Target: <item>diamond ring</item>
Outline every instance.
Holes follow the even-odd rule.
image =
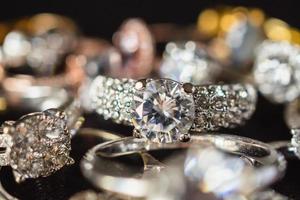
[[[246,161],[251,162],[248,164],[255,166],[254,171],[257,177],[249,181],[249,176],[245,174],[246,170],[241,174],[245,176],[247,183],[253,182],[246,187],[250,190],[266,186],[282,177],[286,167],[286,162],[283,156],[267,144],[251,139],[232,135],[212,134],[201,134],[199,135],[192,135],[190,141],[185,143],[173,143],[169,144],[163,143],[154,143],[144,138],[139,138],[129,137],[107,142],[97,145],[88,151],[81,161],[81,168],[83,175],[97,187],[112,192],[123,195],[138,197],[142,197],[149,194],[149,189],[153,187],[153,181],[156,181],[154,174],[162,178],[161,173],[168,169],[169,165],[164,164],[152,157],[147,156],[147,152],[159,150],[175,149],[200,148],[212,147],[216,148],[220,151],[225,152],[239,156]],[[130,155],[140,153],[143,159],[144,165],[144,171],[142,175],[138,169],[135,175],[132,167],[126,167],[123,163],[113,161],[114,157],[126,156]],[[203,162],[208,163],[212,161],[212,156],[207,159],[201,159],[200,163]],[[228,163],[223,165],[228,167],[230,163],[227,159],[223,160]],[[198,175],[201,174],[199,169],[194,172]],[[193,161],[199,157],[193,156]],[[102,163],[109,164],[109,168]],[[214,169],[218,166],[214,163]],[[238,170],[234,173],[236,176],[237,171],[244,171]],[[191,166],[186,170],[191,170]],[[189,164],[195,164],[194,161]],[[265,174],[264,178],[261,177]]]
[[[25,181],[25,179],[32,178],[45,177],[50,175],[64,166],[74,163],[74,160],[69,156],[71,149],[71,136],[74,135],[81,124],[83,119],[80,115],[80,109],[77,102],[71,102],[64,110],[60,109],[49,109],[42,112],[38,112],[25,115],[16,121],[7,121],[2,124],[0,138],[0,147],[6,150],[0,154],[0,166],[10,165],[13,169],[13,173],[17,182]]]
[[[283,103],[292,101],[300,95],[300,89],[299,85],[300,81],[300,49],[298,46],[291,44],[287,42],[281,42],[265,41],[257,48],[255,64],[253,71],[254,80],[259,90],[265,97],[273,102],[278,103]]]
[[[210,58],[205,47],[192,41],[178,43],[172,42],[168,43],[164,52],[162,62],[159,68],[159,72],[161,77],[165,78],[169,78],[181,82],[188,82],[194,84],[202,84],[215,81],[222,71],[221,66],[214,59]]]
[[[283,141],[279,141],[271,142],[270,145],[278,150],[279,150],[288,158],[296,158],[300,159],[300,109],[299,111],[300,105],[300,99],[299,97],[286,105],[284,116],[285,120],[285,121],[289,129],[292,136],[290,140]]]
[[[193,85],[189,83],[181,83],[168,79],[145,79],[137,81],[130,79],[115,79],[102,76],[97,76],[91,84],[89,94],[92,108],[106,119],[111,119],[116,122],[135,126],[135,135],[147,138],[152,141],[169,143],[175,141],[189,139],[189,130],[201,132],[208,131],[214,131],[223,127],[228,128],[241,124],[246,120],[250,118],[255,109],[256,97],[256,93],[254,89],[251,85],[247,84],[209,85]]]

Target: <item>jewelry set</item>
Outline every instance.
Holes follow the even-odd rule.
[[[93,147],[84,155],[80,164],[82,173],[99,191],[87,191],[76,194],[70,199],[128,199],[167,200],[219,199],[232,200],[246,199],[253,200],[283,200],[289,198],[267,188],[273,183],[283,177],[288,162],[284,152],[292,153],[296,158],[300,157],[300,49],[297,45],[300,41],[300,32],[279,19],[267,18],[261,10],[254,8],[233,8],[226,7],[218,9],[208,9],[201,12],[196,25],[181,27],[171,24],[156,24],[148,25],[140,19],[127,19],[112,37],[112,43],[102,39],[84,37],[70,19],[53,14],[41,14],[2,25],[0,56],[0,69],[1,87],[0,108],[2,113],[9,108],[24,108],[39,111],[23,116],[15,121],[6,121],[2,123],[0,135],[0,166],[11,166],[16,182],[49,176],[64,167],[74,164],[74,160],[70,157],[71,147],[71,138],[78,132],[87,135],[83,116],[94,112],[110,123],[133,127],[131,138],[127,132],[112,133],[102,130],[93,130],[94,134],[106,141]],[[256,108],[257,92],[272,103],[286,104],[285,118],[292,135],[291,141],[279,141],[268,144],[260,141],[235,135],[222,134],[223,130],[242,126],[252,117]],[[130,164],[136,154],[143,162],[141,169],[134,171],[139,166]],[[0,199],[15,199],[2,189]],[[162,57],[156,47],[166,45]],[[164,159],[159,159],[166,156],[154,156],[160,153],[169,155]]]

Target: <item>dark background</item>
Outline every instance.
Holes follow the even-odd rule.
[[[95,1],[82,1],[50,0],[38,1],[34,0],[20,1],[11,0],[7,1],[2,0],[0,8],[0,20],[3,21],[31,15],[42,12],[51,12],[65,15],[73,19],[79,26],[83,34],[110,39],[112,34],[119,26],[123,20],[129,17],[142,17],[147,23],[166,22],[171,22],[184,25],[195,23],[198,15],[200,11],[208,7],[213,7],[221,5],[226,5],[258,7],[264,10],[267,15],[279,18],[287,22],[291,25],[300,28],[300,13],[297,1],[287,0],[232,1],[227,0],[219,1],[208,0],[162,1],[125,0]],[[3,168],[0,174],[1,181],[6,189],[11,193],[22,199],[66,199],[74,193],[91,187],[89,183],[82,178],[78,167],[78,163],[83,153],[96,142],[86,138],[75,138],[73,145],[73,156],[76,160],[76,164],[69,168],[60,171],[53,176],[47,178],[29,181],[19,185],[14,183],[10,169],[6,167]],[[260,97],[258,102],[257,109],[252,119],[243,127],[239,129],[228,131],[227,132],[258,139],[266,142],[286,139],[290,139],[289,131],[284,122],[283,117],[283,110],[284,106],[273,105],[266,100]],[[300,199],[300,161],[296,160],[289,160],[288,170],[285,178],[273,186],[277,191],[294,199]],[[91,114],[87,119],[85,126],[89,127],[104,128],[126,132],[130,132],[127,127],[113,126]],[[11,112],[1,115],[0,120],[14,120],[29,111],[13,110]]]
[[[111,34],[116,30],[123,20],[129,17],[142,17],[147,23],[164,22],[172,22],[185,25],[196,22],[197,17],[200,11],[208,7],[214,7],[220,5],[225,5],[258,7],[264,10],[267,15],[279,18],[289,23],[293,26],[300,27],[300,19],[299,6],[297,6],[298,1],[294,0],[247,0],[194,0],[174,1],[166,0],[162,1],[148,0],[93,0],[86,1],[78,0],[69,1],[65,0],[45,0],[41,1],[31,0],[22,1],[12,0],[3,1],[0,10],[0,20],[5,20],[34,14],[42,12],[52,12],[68,16],[77,22],[84,34],[103,37],[110,38]]]

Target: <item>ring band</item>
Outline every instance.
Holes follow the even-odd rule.
[[[101,160],[106,157],[115,157],[137,153],[143,153],[153,150],[186,148],[195,146],[211,144],[221,150],[227,152],[243,156],[252,160],[255,165],[271,166],[275,170],[274,177],[270,179],[274,181],[283,175],[286,166],[286,162],[281,154],[268,145],[258,141],[247,138],[231,135],[200,134],[202,135],[192,135],[190,142],[184,143],[160,144],[147,141],[149,140],[130,137],[104,143],[98,145],[89,150],[82,160],[81,163],[81,168],[84,175],[87,178],[96,186],[111,192],[138,197],[146,196],[151,183],[145,179],[141,179],[124,177],[119,177],[120,174],[124,175],[125,174],[124,170],[121,170],[122,166],[115,167],[111,167],[108,169],[101,165]],[[136,186],[138,186],[139,190],[135,190]],[[268,182],[264,182],[264,184],[271,184]]]
[[[156,142],[171,142],[180,140],[187,135],[189,130],[200,132],[207,131],[214,131],[223,128],[230,128],[243,123],[246,120],[250,118],[255,109],[256,95],[254,88],[248,84],[239,84],[195,86],[189,83],[181,83],[168,79],[145,79],[137,81],[130,79],[115,79],[101,76],[95,78],[90,87],[91,108],[106,119],[111,119],[116,122],[128,125],[134,125],[136,129],[142,136]]]

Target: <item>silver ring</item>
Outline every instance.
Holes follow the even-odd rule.
[[[31,113],[26,115],[15,121],[7,121],[2,124],[0,135],[0,147],[6,150],[0,154],[0,166],[8,165],[12,167],[15,178],[18,183],[26,179],[31,178],[45,177],[50,175],[64,166],[74,163],[74,161],[69,155],[71,148],[71,138],[77,131],[83,122],[83,118],[81,116],[81,110],[77,101],[72,101],[58,109],[49,109],[42,112]]]
[[[198,132],[209,131],[214,131],[223,127],[228,128],[241,124],[250,118],[255,109],[256,97],[256,93],[254,89],[250,84],[211,85],[193,85],[189,83],[181,83],[168,79],[145,79],[137,81],[130,79],[115,79],[102,76],[98,76],[91,84],[90,89],[91,108],[106,119],[111,119],[116,122],[135,126],[136,131],[142,136],[156,142],[171,142],[186,139],[189,130]]]
[[[153,150],[185,148],[212,145],[223,151],[233,154],[239,155],[250,160],[253,165],[259,165],[268,166],[272,169],[271,178],[267,181],[258,183],[260,187],[265,186],[276,180],[282,176],[286,167],[286,162],[283,156],[270,146],[269,145],[252,139],[231,135],[200,134],[202,135],[193,135],[188,143],[173,143],[169,144],[163,143],[154,143],[142,138],[137,138],[129,137],[118,140],[108,142],[97,145],[87,152],[81,162],[81,168],[84,175],[89,180],[97,187],[112,192],[118,193],[119,194],[140,197],[147,195],[149,188],[152,188],[153,182],[148,179],[140,179],[132,177],[132,173],[131,170],[119,164],[113,164],[110,162],[109,168],[102,164],[107,162],[107,158],[117,157],[137,153],[146,153]],[[144,159],[144,164],[149,166],[153,169],[159,169],[165,167],[158,161],[147,156]]]

